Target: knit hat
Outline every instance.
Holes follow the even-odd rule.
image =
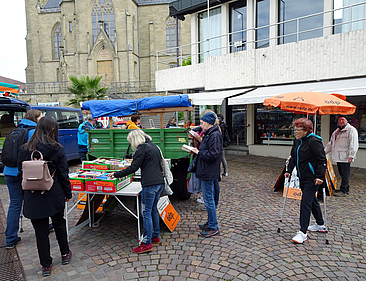
[[[203,121],[209,123],[209,124],[214,125],[216,120],[216,115],[213,113],[209,112],[207,113],[200,118]]]
[[[342,117],[346,119],[348,121],[349,121],[348,118],[348,116],[346,115],[338,115],[337,121],[338,120],[340,119],[338,118],[342,118]]]

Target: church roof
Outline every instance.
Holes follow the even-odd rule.
[[[47,0],[46,4],[44,6],[41,10],[41,13],[54,12],[60,12],[61,10],[61,8],[59,4],[60,2],[60,0]]]
[[[41,10],[42,13],[55,12],[59,12],[61,11],[61,7],[60,6],[62,3],[70,0],[47,0],[46,4],[44,6]],[[138,5],[144,5],[163,4],[168,4],[175,0],[135,0]]]
[[[137,0],[135,1],[139,4],[137,5],[144,5],[161,4],[168,4],[174,0]]]

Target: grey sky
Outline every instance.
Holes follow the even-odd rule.
[[[25,82],[25,69],[27,65],[26,56],[26,43],[25,39],[26,35],[25,1],[26,0],[0,0],[0,7],[1,14],[0,21],[0,36],[1,40],[0,45],[0,75],[9,78]]]

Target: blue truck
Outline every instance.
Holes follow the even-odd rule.
[[[79,159],[77,144],[77,135],[78,127],[83,121],[83,116],[80,109],[64,107],[49,106],[31,105],[23,101],[17,99],[6,97],[0,97],[0,156],[1,154],[2,146],[6,137],[12,130],[16,128],[28,110],[35,109],[42,111],[44,116],[49,116],[53,118],[58,122],[59,128],[59,142],[65,149],[67,160]],[[2,173],[4,166],[0,159],[0,173]]]

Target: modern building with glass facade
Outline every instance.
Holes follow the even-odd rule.
[[[217,110],[225,115],[231,134],[233,151],[247,150],[251,154],[288,158],[294,135],[291,124],[294,119],[305,116],[282,111],[278,109],[263,106],[264,99],[281,93],[291,92],[318,91],[346,95],[347,101],[357,106],[355,114],[349,117],[350,123],[358,129],[360,148],[353,166],[366,168],[366,0],[251,0],[229,1],[179,0],[170,3],[170,15],[180,18],[190,15],[191,21],[191,44],[179,46],[183,49],[190,49],[189,55],[177,57],[181,62],[190,59],[191,64],[167,69],[159,68],[164,61],[162,55],[166,51],[159,51],[157,56],[156,89],[160,91],[170,91],[188,93],[198,109],[196,119],[205,105],[217,105]],[[337,115],[324,115],[317,118],[317,134],[321,135],[326,145],[336,125]]]

